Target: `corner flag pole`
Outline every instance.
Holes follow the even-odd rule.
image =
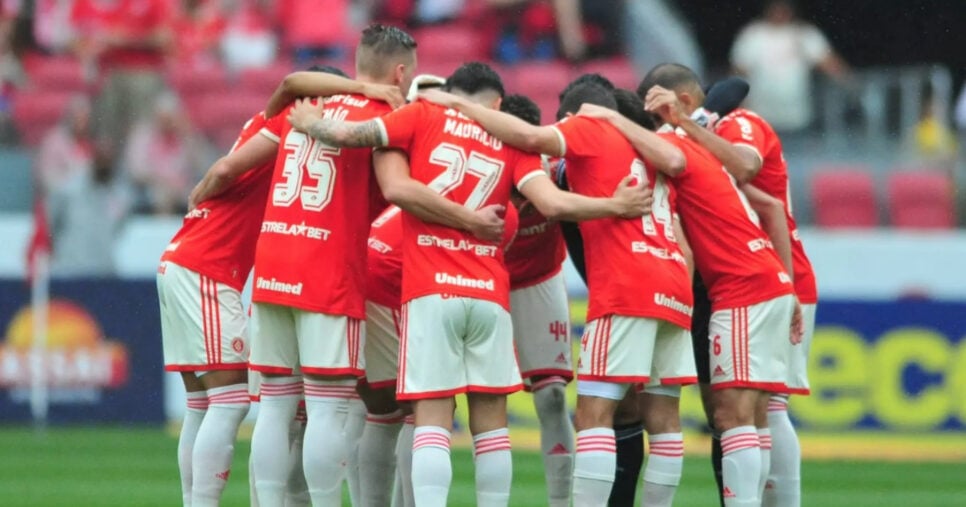
[[[31,285],[31,297],[33,321],[33,336],[30,360],[31,383],[30,396],[30,407],[35,427],[44,427],[47,422],[49,403],[47,375],[47,343],[49,295],[49,261],[48,252],[42,250],[34,253],[34,274]]]

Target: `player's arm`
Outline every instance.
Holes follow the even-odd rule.
[[[353,121],[341,121],[323,117],[324,106],[320,102],[313,105],[309,99],[296,100],[295,106],[290,111],[287,118],[295,130],[300,131],[333,147],[346,147],[350,148],[365,147],[383,147],[388,143],[381,123],[375,119],[361,122]]]
[[[645,100],[645,109],[650,112],[658,113],[664,121],[676,127],[680,127],[693,139],[711,152],[715,157],[719,159],[736,180],[741,183],[751,181],[762,167],[762,161],[759,155],[748,146],[736,145],[698,124],[688,115],[674,92],[656,85],[648,91]]]
[[[372,99],[385,101],[395,109],[405,104],[405,99],[398,86],[363,82],[324,72],[300,71],[287,75],[273,93],[265,110],[265,116],[270,117],[280,113],[288,105],[300,97],[313,96],[327,96],[352,93],[361,94]]]
[[[769,195],[765,192],[750,184],[741,185],[741,190],[748,199],[750,206],[758,215],[761,222],[761,226],[771,241],[789,276],[793,276],[791,237],[788,227],[784,204],[779,200]]]
[[[491,109],[437,89],[433,89],[421,93],[419,98],[456,110],[480,124],[489,133],[506,144],[530,153],[541,153],[554,156],[563,156],[564,147],[559,137],[553,128],[549,126],[536,126],[514,116],[497,110]]]
[[[572,222],[613,217],[635,218],[650,212],[653,201],[652,192],[646,185],[634,184],[634,178],[629,175],[622,180],[610,198],[593,198],[561,190],[544,174],[536,174],[522,182],[519,190],[536,208],[542,215],[551,220]]]
[[[578,113],[579,116],[584,116],[606,120],[619,130],[630,142],[639,154],[659,171],[670,177],[675,177],[685,170],[687,162],[686,158],[681,150],[655,133],[642,127],[615,111],[607,108],[591,104],[584,104]]]
[[[482,240],[491,241],[500,241],[504,230],[504,220],[499,216],[505,209],[501,206],[488,206],[476,211],[471,210],[440,195],[424,184],[412,178],[406,154],[399,150],[376,150],[373,155],[373,163],[378,182],[386,200],[424,221],[440,224],[456,229],[465,230]]]
[[[672,227],[680,249],[685,258],[687,265],[690,278],[693,280],[695,268],[694,262],[693,253],[686,235],[683,229],[679,216],[675,213],[672,218]]]
[[[276,155],[278,146],[276,142],[262,135],[255,135],[236,150],[219,159],[211,166],[202,179],[193,189],[189,198],[189,210],[195,208],[197,204],[217,195],[224,191],[236,178],[248,171],[271,161]]]

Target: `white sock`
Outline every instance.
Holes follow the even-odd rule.
[[[573,507],[606,507],[616,472],[616,442],[614,429],[598,427],[577,432],[574,469],[573,492]]]
[[[250,507],[259,507],[257,495],[255,488],[255,477],[254,462],[252,459],[250,453],[248,462],[249,478],[249,489]]]
[[[566,381],[559,377],[551,377],[533,385],[533,398],[540,425],[541,447],[544,464],[549,507],[569,507],[572,487],[574,454],[574,429],[566,407]]]
[[[682,433],[648,434],[649,454],[643,476],[644,482],[643,500],[642,507],[671,507],[676,490],[682,476],[684,450]]]
[[[203,391],[186,393],[187,398],[186,409],[179,438],[178,451],[178,461],[182,487],[183,505],[190,506],[192,498],[192,466],[193,450],[198,432],[208,408],[207,393]]]
[[[771,431],[767,428],[760,428],[756,431],[758,432],[761,457],[761,470],[759,478],[758,494],[759,499],[762,499],[770,471],[771,463],[772,440]]]
[[[242,383],[207,390],[209,407],[197,435],[194,447],[192,461],[193,472],[192,495],[192,506],[197,507],[218,506],[222,493],[229,477],[235,442],[239,426],[249,410],[250,402],[247,384]]]
[[[757,430],[754,426],[741,426],[725,431],[721,435],[723,491],[725,507],[737,507],[756,506],[760,505],[760,499],[757,492],[761,466],[761,456],[759,440]]]
[[[414,433],[415,429],[413,415],[407,415],[404,419],[404,424],[399,434],[396,447],[396,463],[397,477],[395,486],[393,507],[415,507],[415,503],[412,482],[412,460]]]
[[[362,492],[360,476],[359,455],[359,444],[365,427],[367,411],[365,405],[356,392],[354,397],[349,402],[349,411],[345,426],[346,428],[345,438],[348,449],[348,456],[346,462],[346,479],[349,490],[350,501],[353,506],[362,506]],[[383,482],[389,475],[383,477]]]
[[[355,392],[355,380],[322,381],[305,379],[305,397],[308,420],[303,445],[303,467],[313,506],[318,507],[340,507],[342,502],[342,482],[345,478],[347,462],[351,443],[347,441],[347,425],[350,400]]]
[[[389,414],[368,414],[358,448],[359,482],[366,485],[362,492],[359,504],[352,504],[358,507],[384,507],[390,505],[393,492],[392,488],[393,484],[385,479],[396,476],[396,458],[395,453],[397,438],[402,427],[403,415],[399,409]]]
[[[302,451],[307,419],[305,404],[300,403],[295,416],[289,427],[289,455],[290,471],[286,487],[285,502],[285,507],[311,507],[311,500],[302,465]]]
[[[452,467],[450,459],[450,432],[442,427],[432,426],[421,426],[414,429],[412,460],[412,482],[415,504],[420,507],[445,507],[452,478]]]
[[[474,448],[475,479],[477,502],[478,507],[506,507],[509,502],[512,479],[512,467],[511,446],[507,427],[478,434],[473,437]]]
[[[788,414],[788,398],[780,397],[772,397],[768,406],[768,422],[772,435],[771,466],[762,501],[763,507],[801,507],[801,481],[800,477],[801,455],[799,440]]]
[[[284,504],[285,492],[290,470],[289,451],[289,428],[301,399],[303,387],[300,377],[264,377],[260,389],[260,406],[253,432],[251,458],[254,464],[255,488],[259,504],[263,507],[276,507]]]

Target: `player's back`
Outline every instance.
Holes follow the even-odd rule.
[[[566,249],[558,222],[549,220],[537,211],[534,206],[529,205],[519,210],[519,224],[514,242],[505,254],[505,261],[510,277],[511,288],[515,290],[537,284],[557,274],[562,268],[562,264],[566,258]]]
[[[748,109],[737,109],[720,120],[716,126],[716,133],[734,144],[742,145],[754,150],[763,162],[757,175],[752,179],[751,184],[784,203],[789,231],[792,236],[792,255],[796,292],[801,302],[814,303],[817,299],[817,291],[813,269],[798,234],[797,225],[793,215],[788,170],[780,139],[768,122],[758,115]]]
[[[640,159],[635,149],[617,129],[605,121],[577,116],[558,123],[556,127],[565,143],[568,181],[573,191],[591,197],[609,197],[626,176],[632,175],[655,191],[652,213],[636,219],[610,218],[585,221],[579,224],[584,243],[590,298],[587,319],[591,320],[610,314],[663,319],[689,329],[692,297],[686,263],[673,231],[670,189],[663,175]]]
[[[254,262],[255,250],[271,180],[274,163],[271,162],[252,169],[238,177],[224,192],[200,203],[186,214],[181,228],[172,239],[160,260],[173,262],[241,291]],[[246,122],[231,151],[235,150],[260,132],[268,120],[261,111]]]
[[[495,204],[508,206],[511,186],[521,184],[529,177],[544,174],[539,156],[525,154],[503,143],[489,134],[478,124],[454,110],[420,101],[403,108],[384,118],[388,146],[406,150],[409,156],[412,177],[449,199],[473,210]],[[403,250],[407,265],[403,281],[403,301],[431,294],[449,294],[490,300],[508,306],[509,282],[502,249],[496,244],[479,240],[467,232],[423,221],[408,213],[403,213],[404,241]]]
[[[402,266],[403,262],[401,249],[403,237],[402,216],[402,210],[395,206],[389,206],[372,223],[368,240],[367,265],[367,299],[383,306],[396,309],[400,304],[401,296]]]
[[[792,292],[791,282],[769,240],[759,226],[758,218],[721,163],[704,148],[685,136],[677,133],[660,134],[684,151],[688,162],[684,172],[672,180],[675,189],[683,227],[694,252],[695,264],[707,286],[714,310],[751,305]]]
[[[279,148],[256,254],[253,301],[290,306],[310,311],[364,318],[366,264],[366,242],[369,230],[369,201],[371,165],[371,148],[333,148],[292,128],[286,119],[287,110],[271,121],[264,133],[277,136]],[[325,99],[324,117],[350,121],[365,121],[389,112],[391,108],[385,103],[371,100],[360,95],[336,95]]]

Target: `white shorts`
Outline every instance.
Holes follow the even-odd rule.
[[[365,370],[366,382],[373,390],[395,386],[398,372],[399,334],[401,311],[384,306],[367,300],[366,305],[366,336],[364,350]]]
[[[663,385],[676,385],[696,383],[696,372],[689,333],[681,327],[660,319],[609,315],[587,323],[581,343],[581,353],[578,368],[578,378],[583,381],[629,384],[647,384],[653,379]]]
[[[526,380],[535,376],[559,376],[569,381],[573,378],[572,349],[570,338],[569,308],[563,272],[562,272],[542,282],[528,287],[511,291],[510,296],[514,341],[522,377]]]
[[[454,296],[430,295],[414,299],[403,305],[402,314],[400,356],[396,399],[409,400],[444,398],[463,393],[507,394],[518,391],[523,387],[513,348],[511,315],[499,304],[484,300]]]
[[[746,388],[779,393],[787,393],[788,362],[791,345],[789,337],[791,321],[794,305],[794,296],[787,295],[750,306],[716,311],[712,313],[709,327],[711,384],[713,389]]]
[[[794,394],[809,395],[810,391],[807,369],[809,353],[815,329],[816,304],[802,304],[802,312],[804,331],[802,342],[792,346],[789,361],[787,384],[789,393]]]
[[[364,365],[361,353],[365,336],[365,322],[346,316],[312,312],[290,307],[264,303],[253,303],[252,308],[252,344],[250,368],[266,374],[291,375],[299,369],[305,374],[328,376],[338,376],[345,375],[362,376]]]
[[[200,372],[216,370],[245,369],[248,362],[249,348],[246,331],[247,317],[242,303],[240,291],[171,262],[163,262],[158,268],[157,283],[160,308],[164,362],[166,371],[195,371]]]

